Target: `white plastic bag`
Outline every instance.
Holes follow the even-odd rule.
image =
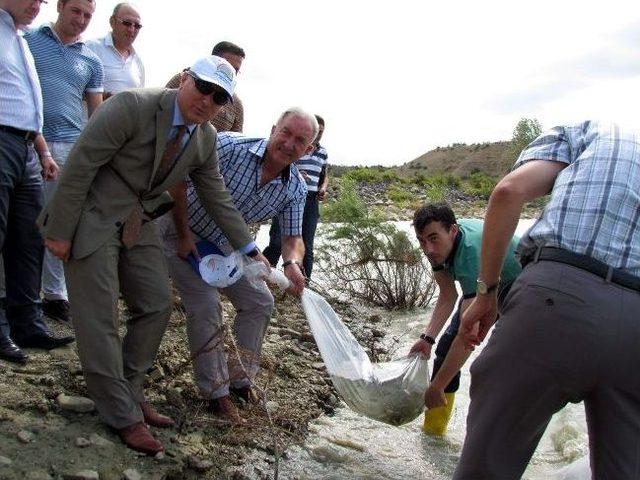
[[[370,418],[394,425],[401,425],[417,418],[424,411],[424,394],[428,386],[429,371],[427,360],[421,356],[405,357],[390,362],[372,363],[364,350],[325,299],[314,291],[305,288],[302,298],[302,304],[309,324],[327,369],[338,392],[350,408]]]

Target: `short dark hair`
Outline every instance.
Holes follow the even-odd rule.
[[[221,54],[228,53],[233,55],[237,55],[245,59],[245,53],[243,49],[235,44],[231,42],[227,41],[221,41],[214,46],[211,55],[221,56]]]
[[[323,118],[320,115],[316,114],[315,113],[315,117],[319,125],[325,126],[325,122]]]
[[[424,204],[414,212],[413,221],[413,225],[416,231],[420,232],[429,224],[433,222],[440,222],[448,229],[453,225],[457,223],[455,215],[448,203],[444,202],[439,202],[437,203],[430,203]]]

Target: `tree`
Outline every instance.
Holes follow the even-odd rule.
[[[514,130],[510,150],[512,156],[517,158],[524,149],[536,138],[542,133],[542,127],[539,121],[535,119],[522,118],[517,124]]]

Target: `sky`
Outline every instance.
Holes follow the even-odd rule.
[[[236,0],[229,2],[205,0],[136,0],[143,27],[134,45],[146,64],[147,86],[163,86],[172,75],[209,53],[214,44],[225,39],[244,47],[246,56],[236,87],[245,107],[244,134],[264,138],[281,112],[294,105],[323,116],[327,124],[322,143],[328,150],[330,163],[342,165],[401,165],[434,148],[451,144],[509,140],[519,118],[537,118],[545,128],[588,119],[608,119],[635,124],[640,110],[640,4],[635,1],[504,1],[354,0]],[[110,30],[108,20],[116,0],[97,0],[96,12],[84,36],[88,39],[103,36]],[[55,0],[49,0],[33,25],[56,20]]]

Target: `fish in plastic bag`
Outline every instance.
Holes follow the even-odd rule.
[[[416,419],[424,411],[424,395],[429,383],[429,371],[427,359],[419,355],[401,358],[390,362],[372,363],[363,348],[324,298],[315,292],[306,288],[302,296],[302,303],[309,325],[329,374],[336,389],[344,401],[351,409],[368,417],[392,425],[401,425]]]

